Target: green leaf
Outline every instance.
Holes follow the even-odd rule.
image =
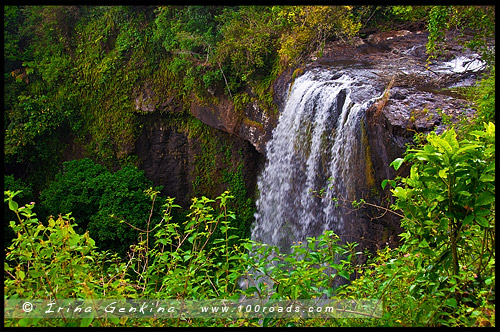
[[[32,320],[33,319],[27,318],[23,318],[18,321],[19,327],[27,327],[28,325]]]
[[[440,138],[436,138],[434,141],[436,144],[440,146],[443,150],[444,151],[451,154],[453,149],[452,148],[450,144],[445,140]]]
[[[472,224],[473,219],[474,221],[474,217],[473,215],[470,215],[466,216],[463,222],[463,225],[468,225]]]
[[[94,318],[92,317],[88,318],[83,318],[80,323],[80,327],[86,327],[90,326],[90,325],[92,322]]]
[[[398,158],[394,160],[390,165],[391,166],[396,170],[398,170],[401,166],[403,164],[404,160],[403,158]]]
[[[38,271],[34,270],[29,273],[31,278],[39,278],[39,277],[44,275],[45,274],[41,271]]]
[[[493,182],[495,181],[495,177],[489,174],[484,174],[480,177],[479,181],[484,182]]]
[[[344,270],[341,270],[337,272],[337,274],[348,280],[350,279],[350,276],[348,272]]]
[[[245,291],[246,294],[248,295],[252,294],[256,292],[258,292],[258,291],[257,287],[253,286],[248,288]]]
[[[9,209],[13,211],[17,211],[18,210],[18,206],[17,202],[13,201],[14,200],[9,200]]]
[[[487,219],[481,216],[476,216],[476,219],[475,219],[479,225],[485,228],[489,228],[490,226],[490,225]]]
[[[489,205],[495,202],[495,196],[492,194],[488,192],[484,192],[480,194],[476,201],[476,206],[484,206]]]
[[[455,298],[450,298],[446,300],[445,303],[448,306],[455,308],[457,307],[457,302]]]
[[[449,169],[445,168],[440,170],[439,171],[438,173],[441,178],[445,178],[446,180],[447,176],[447,172],[448,170]]]
[[[407,190],[401,187],[396,187],[395,189],[391,190],[396,197],[401,199],[404,200],[407,198]]]
[[[120,318],[116,317],[107,317],[107,320],[112,323],[116,325],[119,325],[120,323]]]
[[[429,247],[429,243],[425,240],[427,239],[421,239],[423,240],[419,243],[418,247],[421,248],[427,248]]]

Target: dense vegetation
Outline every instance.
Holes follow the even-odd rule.
[[[310,299],[322,296],[344,298],[377,298],[383,302],[384,314],[380,319],[227,319],[147,320],[118,318],[74,320],[5,319],[6,326],[385,326],[493,326],[495,319],[495,88],[494,50],[486,42],[495,33],[494,7],[442,6],[238,6],[232,7],[164,6],[5,6],[4,11],[4,59],[5,201],[8,208],[4,213],[6,247],[4,282],[5,298],[233,298],[241,296],[280,299]],[[397,170],[404,164],[411,168],[409,176],[385,180],[382,187],[390,186],[395,202],[389,209],[402,217],[401,247],[375,252],[367,263],[358,265],[356,243],[338,244],[338,237],[330,232],[294,246],[291,254],[283,255],[275,248],[247,240],[253,205],[246,192],[241,173],[242,164],[232,165],[228,158],[220,175],[212,165],[217,153],[229,153],[231,149],[213,137],[211,130],[189,114],[190,103],[217,103],[222,96],[232,99],[236,111],[253,101],[267,112],[275,112],[270,85],[284,69],[301,67],[312,55],[320,55],[326,42],[341,39],[345,41],[369,28],[389,29],[399,25],[423,23],[429,31],[428,53],[430,61],[446,50],[445,30],[458,29],[464,45],[481,54],[489,66],[484,78],[468,92],[476,115],[456,124],[442,134],[419,135],[404,157],[391,164]],[[139,169],[130,148],[138,136],[140,110],[135,109],[134,96],[146,84],[154,89],[155,96],[171,96],[173,104],[181,106],[182,114],[170,115],[173,123],[188,134],[199,137],[209,151],[197,157],[196,179],[193,184],[197,196],[188,210],[181,209],[172,198],[164,198]],[[62,163],[66,147],[76,141],[87,158]],[[237,282],[243,274],[256,285],[242,290]],[[216,181],[226,182],[231,193],[215,193]]]

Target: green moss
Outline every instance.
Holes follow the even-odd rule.
[[[262,124],[256,121],[251,120],[247,118],[244,118],[243,121],[244,124],[248,126],[256,128],[259,132],[264,133],[265,133],[265,130]]]
[[[304,71],[304,67],[298,67],[300,68],[296,68],[292,74],[292,78],[291,83],[289,89],[289,94],[291,90],[295,80],[298,76],[302,75]]]
[[[361,142],[364,149],[365,165],[365,175],[367,186],[371,188],[375,187],[375,178],[374,176],[375,172],[373,166],[371,153],[371,149],[365,127],[364,120],[361,120]]]

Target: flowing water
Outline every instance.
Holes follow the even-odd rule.
[[[361,186],[366,186],[364,167],[365,160],[363,136],[365,112],[368,108],[383,92],[383,86],[376,84],[377,76],[371,70],[360,68],[325,69],[315,68],[297,78],[290,89],[285,107],[280,116],[278,126],[274,129],[272,138],[267,145],[267,161],[263,172],[258,179],[258,185],[260,196],[257,202],[256,222],[251,235],[252,239],[266,244],[279,246],[281,252],[289,252],[289,248],[294,242],[303,241],[308,237],[320,235],[325,229],[330,229],[341,235],[344,230],[344,225],[349,217],[344,209],[337,206],[331,198],[344,199],[358,199],[355,194]],[[321,189],[332,188],[325,191],[320,198]]]

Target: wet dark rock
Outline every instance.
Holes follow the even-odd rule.
[[[147,178],[153,181],[154,186],[163,186],[162,194],[166,196],[176,197],[176,203],[187,207],[192,189],[190,174],[193,170],[194,165],[189,162],[190,143],[186,134],[176,130],[175,126],[170,125],[161,119],[160,115],[156,115],[145,118],[143,116],[143,130],[136,142],[135,153],[140,158],[140,163],[139,167],[144,170]]]
[[[196,157],[204,153],[203,143],[196,137],[190,137],[187,132],[181,130],[164,115],[158,113],[151,115],[143,115],[139,116],[142,123],[142,130],[136,142],[134,153],[139,157],[140,162],[139,167],[145,171],[145,175],[151,180],[155,186],[163,186],[162,195],[176,197],[176,203],[186,208],[190,205],[193,194],[193,188],[192,184],[195,178]],[[222,131],[214,131],[215,139],[221,142],[227,142],[231,148],[230,159],[232,165],[243,164],[242,174],[244,179],[248,197],[252,197],[256,189],[256,178],[263,161],[263,156],[247,141]],[[217,173],[221,174],[225,166],[222,162],[226,157],[221,151],[214,156],[217,162]],[[226,184],[220,181],[213,190],[219,194],[228,189]]]

